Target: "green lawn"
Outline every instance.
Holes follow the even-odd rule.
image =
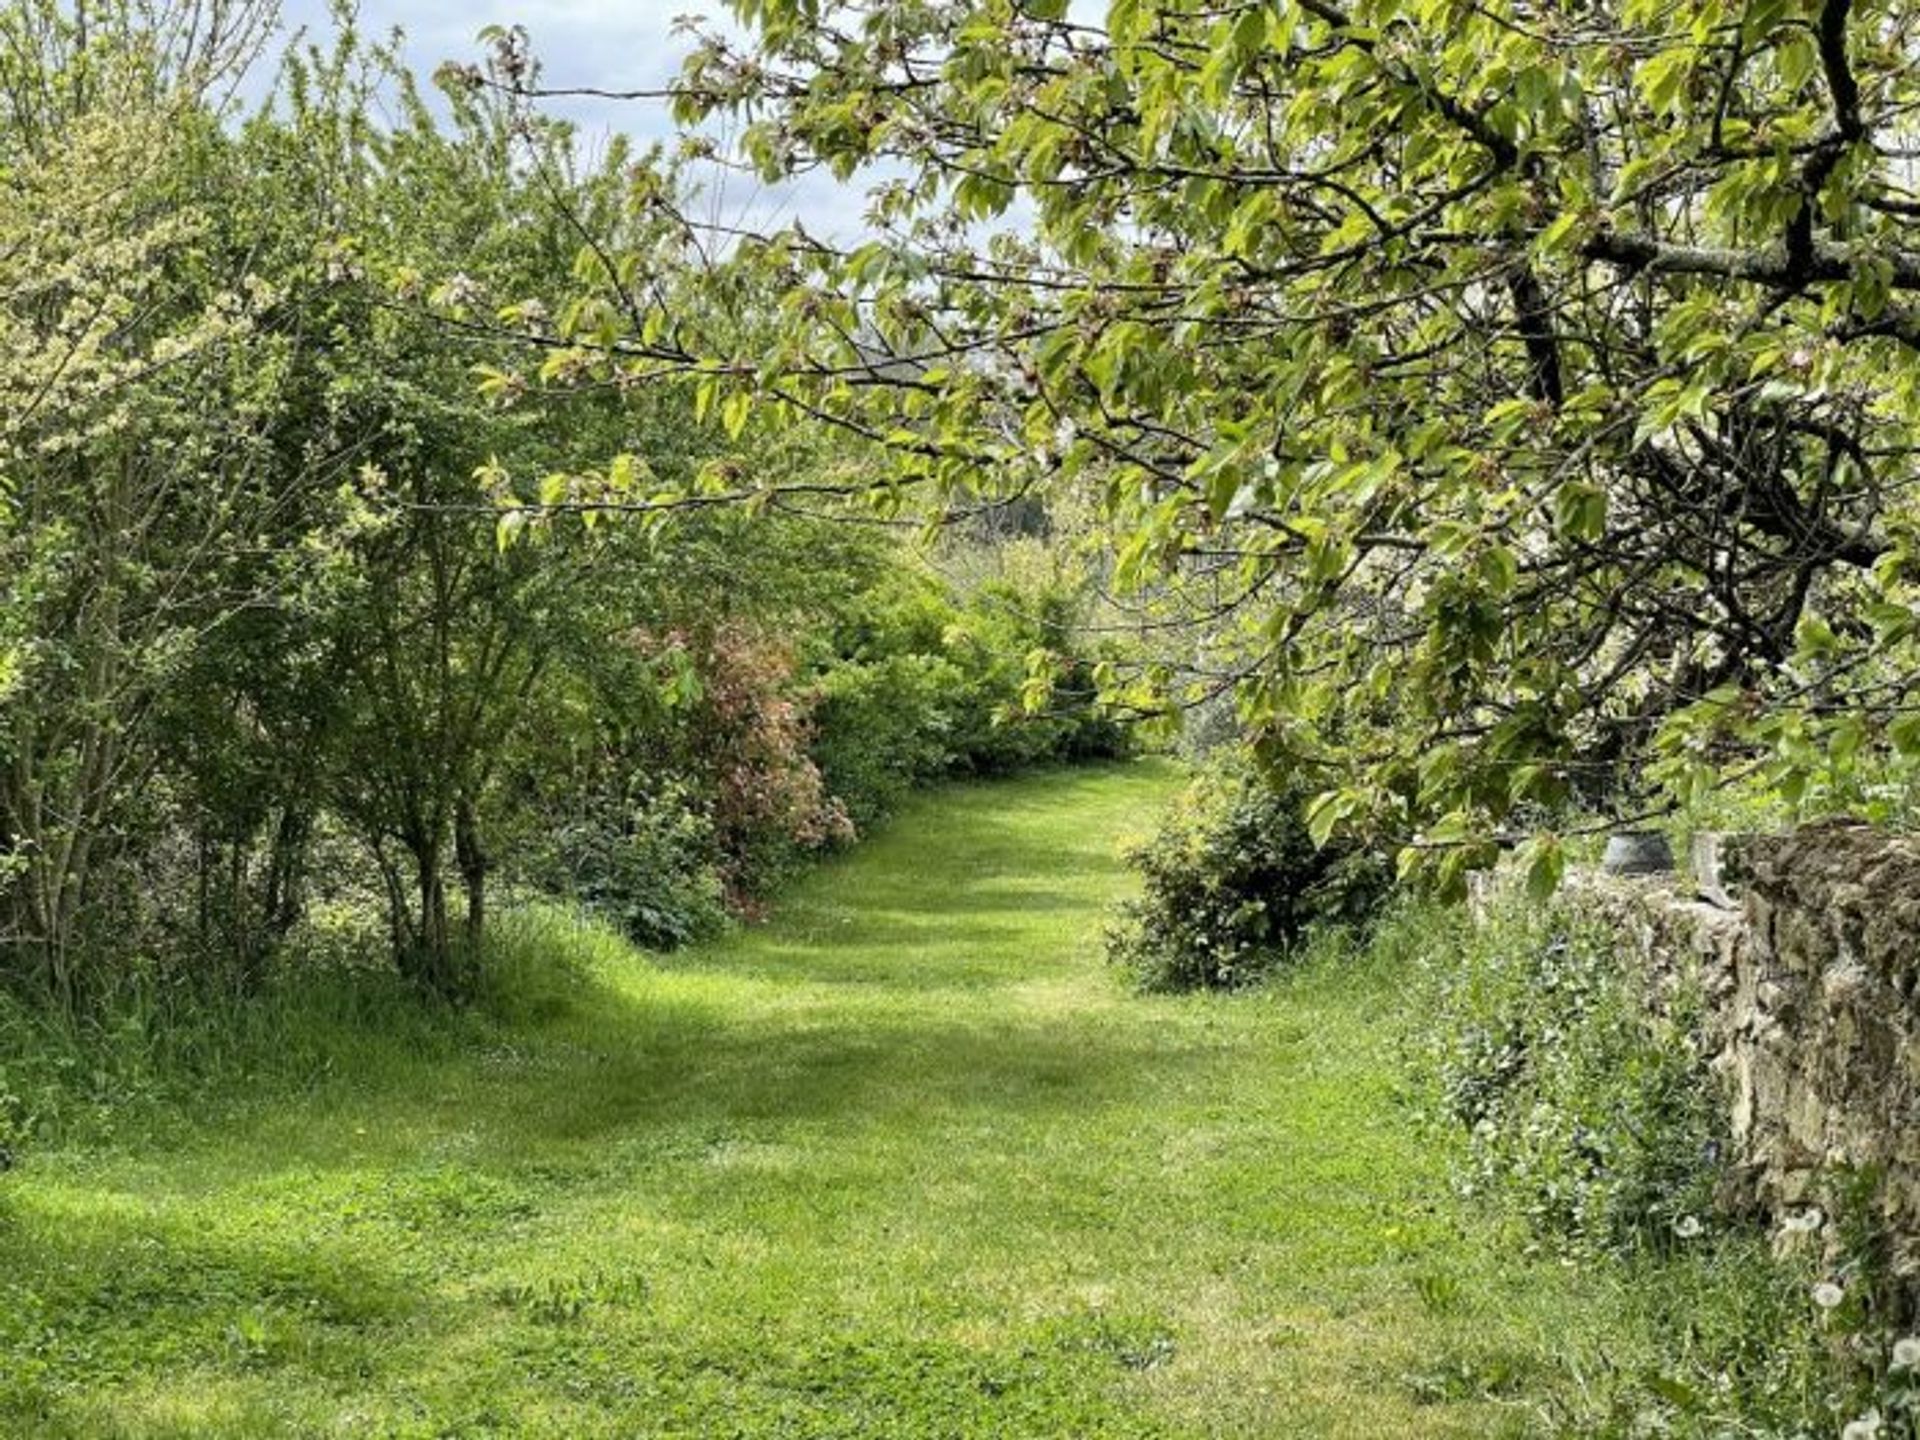
[[[1602,1343],[1577,1275],[1510,1257],[1449,1196],[1444,1164],[1395,1099],[1398,976],[1322,969],[1258,997],[1133,998],[1101,963],[1102,910],[1127,885],[1117,847],[1148,824],[1172,772],[1146,765],[949,790],[922,800],[882,835],[806,879],[767,926],[664,962],[576,933],[590,980],[561,1011],[463,1043],[388,1055],[266,1104],[224,1094],[161,1136],[40,1152],[0,1182],[0,1433],[9,1436],[1478,1436],[1529,1433],[1532,1393],[1561,1380],[1546,1356]]]

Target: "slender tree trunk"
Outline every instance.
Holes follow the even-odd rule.
[[[418,915],[410,943],[399,956],[403,972],[424,988],[447,999],[458,995],[459,983],[449,923],[440,838],[434,835],[411,847],[416,867]]]
[[[386,894],[391,948],[396,965],[404,971],[407,967],[407,957],[413,945],[413,931],[409,901],[399,872],[384,843],[376,840],[372,848]]]
[[[262,904],[263,922],[272,943],[282,942],[304,915],[307,850],[312,828],[312,816],[299,806],[288,806],[282,809],[271,843]]]
[[[197,823],[196,850],[196,926],[198,934],[203,940],[211,934],[213,927],[211,885],[211,872],[213,861],[213,843],[204,817]]]
[[[455,815],[455,839],[456,857],[466,896],[465,943],[469,963],[477,963],[484,935],[486,877],[491,864],[481,838],[476,808],[471,797],[463,795],[457,803]]]

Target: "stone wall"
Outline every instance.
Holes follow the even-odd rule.
[[[1920,841],[1860,825],[1833,824],[1727,842],[1722,878],[1640,880],[1582,876],[1572,888],[1608,913],[1645,965],[1655,1000],[1688,974],[1697,974],[1706,1001],[1707,1043],[1728,1091],[1734,1152],[1728,1200],[1779,1221],[1820,1197],[1827,1176],[1840,1169],[1878,1174],[1877,1204],[1894,1243],[1893,1265],[1904,1289],[1920,1293]]]

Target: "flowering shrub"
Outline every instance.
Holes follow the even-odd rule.
[[[1020,714],[1029,651],[1048,650],[1071,629],[1061,604],[995,583],[964,602],[934,579],[904,566],[887,574],[828,626],[804,615],[788,633],[738,617],[629,629],[593,665],[593,691],[583,700],[556,689],[548,726],[515,772],[515,791],[533,797],[536,819],[513,869],[542,889],[583,900],[643,944],[669,948],[706,933],[717,923],[715,912],[750,915],[810,853],[854,840],[858,828],[884,818],[911,789],[945,777],[1127,752],[1129,732],[1097,712],[1083,662],[1060,661],[1056,705],[1038,717]]]
[[[715,826],[724,852],[743,865],[758,835],[768,833],[806,848],[854,838],[842,807],[831,799],[807,747],[812,734],[810,715],[796,696],[795,661],[791,646],[764,632],[739,624],[726,624],[707,636],[697,658],[704,694],[693,721],[696,744],[716,779]]]
[[[1237,765],[1204,772],[1175,804],[1156,835],[1129,857],[1144,881],[1141,898],[1124,903],[1108,935],[1108,954],[1147,990],[1227,989],[1254,983],[1281,964],[1312,927],[1365,922],[1388,892],[1392,871],[1382,858],[1338,840],[1316,847],[1302,818],[1309,787],[1285,781],[1275,784]]]

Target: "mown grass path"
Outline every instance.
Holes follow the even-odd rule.
[[[675,1437],[1447,1436],[1526,1432],[1523,1397],[1572,1297],[1543,1299],[1553,1275],[1488,1258],[1489,1238],[1450,1212],[1442,1169],[1394,1099],[1394,975],[1317,973],[1258,997],[1133,998],[1101,963],[1101,913],[1126,884],[1118,844],[1148,825],[1172,773],[1147,765],[951,790],[923,800],[881,836],[805,880],[768,926],[665,962],[598,946],[587,989],[560,1013],[442,1053],[405,1056],[285,1102],[212,1112],[171,1140],[41,1155],[0,1185],[0,1417],[5,1435]]]

